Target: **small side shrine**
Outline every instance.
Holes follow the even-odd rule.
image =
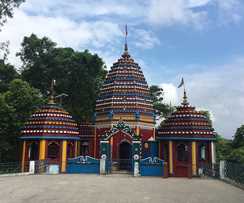
[[[215,163],[215,152],[214,145],[215,135],[214,130],[211,125],[207,117],[203,113],[198,111],[192,106],[188,103],[185,88],[184,93],[183,101],[180,106],[177,107],[177,110],[168,117],[161,126],[157,133],[157,139],[159,143],[159,157],[168,163],[169,172],[169,176],[182,177],[190,177],[202,174],[201,173],[201,169],[206,165],[210,165]]]
[[[56,166],[56,170],[60,172],[65,172],[66,170],[67,159],[78,155],[78,140],[80,140],[79,134],[78,127],[75,121],[73,120],[71,115],[61,107],[54,102],[54,80],[51,86],[51,95],[48,104],[41,107],[35,112],[31,115],[29,119],[25,124],[21,132],[22,150],[22,171],[28,171],[29,163],[33,160],[46,161],[48,165]]]

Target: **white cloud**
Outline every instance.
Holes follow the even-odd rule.
[[[112,0],[95,0],[89,1],[91,0],[60,0],[56,1],[44,0],[40,1],[36,0],[29,0],[22,5],[22,9],[27,12],[35,14],[49,15],[54,16],[68,16],[74,18],[90,17],[114,15],[119,16],[132,16],[136,17],[139,15],[143,15],[140,13],[144,5],[139,2],[140,1],[135,1],[123,0],[119,2]]]
[[[187,25],[191,25],[196,28],[202,28],[211,23],[221,25],[225,25],[229,23],[238,23],[242,20],[244,13],[244,7],[243,3],[239,0],[152,0],[150,5],[149,3],[148,22],[153,24],[165,26],[171,26],[176,24]],[[213,10],[217,17],[211,16],[209,8]],[[195,9],[199,7],[201,9]]]
[[[212,0],[188,0],[188,7],[192,8],[196,7],[200,7],[208,5],[211,1],[212,3]]]
[[[66,17],[78,20],[89,18],[93,19],[97,17],[101,18],[105,18],[118,23],[130,22],[133,18],[133,24],[136,24],[144,22],[155,25],[170,26],[177,24],[186,25],[192,25],[198,28],[206,24],[210,20],[208,9],[203,8],[207,6],[213,8],[218,15],[217,20],[220,22],[239,22],[243,15],[243,3],[239,0],[149,0],[136,0],[132,1],[128,0],[122,0],[118,1],[110,0],[62,0],[56,1],[44,0],[40,1],[36,0],[29,0],[21,6],[24,11],[32,15],[37,15]],[[194,8],[202,8],[197,10]]]
[[[243,2],[242,4],[240,0],[215,0],[216,6],[217,6],[218,16],[218,23],[219,21],[222,26],[222,24],[235,23],[239,23],[243,18],[244,7]]]
[[[160,40],[155,36],[153,32],[142,29],[134,29],[133,34],[134,35],[136,39],[134,40],[135,42],[135,46],[140,47],[138,48],[149,49],[155,47],[156,45],[160,45]]]
[[[205,11],[201,11],[195,12],[190,8],[188,2],[185,0],[152,0],[151,3],[149,11],[148,18],[149,22],[159,25],[168,25],[166,26],[177,24],[181,24],[186,25],[190,24],[198,26],[203,23],[206,18],[206,13]]]
[[[163,90],[164,94],[164,100],[163,100],[165,103],[173,105],[173,106],[178,105],[179,97],[178,99],[177,88],[174,84],[170,83],[163,83],[159,85]]]
[[[195,103],[200,107],[206,108],[210,110],[213,114],[215,118],[215,127],[219,132],[227,137],[231,137],[236,129],[238,127],[242,124],[244,124],[244,102],[243,104],[244,96],[244,83],[243,79],[244,71],[244,59],[238,59],[232,63],[224,65],[221,67],[212,67],[211,71],[199,73],[192,74],[189,78],[189,90],[191,99]]]
[[[89,48],[95,51],[107,47],[111,46],[115,44],[117,39],[122,35],[118,25],[112,22],[100,21],[91,22],[85,21],[76,22],[66,18],[58,17],[34,16],[29,16],[21,10],[16,10],[14,18],[9,20],[7,24],[3,27],[3,31],[0,33],[0,37],[2,41],[9,40],[10,42],[10,49],[11,53],[9,57],[10,62],[14,63],[16,65],[20,64],[19,60],[15,57],[15,53],[20,50],[20,45],[22,41],[24,36],[28,36],[32,33],[36,34],[40,37],[46,36],[57,42],[59,46],[66,46],[71,47],[75,49],[85,49]]]

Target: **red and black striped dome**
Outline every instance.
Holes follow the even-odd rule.
[[[101,89],[101,92],[99,96],[96,101],[96,111],[97,115],[106,114],[111,112],[116,113],[142,113],[146,114],[153,115],[154,112],[151,98],[150,97],[149,88],[142,71],[138,64],[132,59],[127,50],[121,56],[116,63],[115,62],[111,68]]]
[[[54,104],[48,104],[44,106],[43,106],[34,113],[31,116],[25,124],[21,132],[22,138],[24,137],[29,138],[33,137],[34,138],[50,137],[55,138],[74,137],[78,137],[79,133],[77,123],[73,120],[71,115],[66,111],[62,108]]]
[[[184,100],[181,106],[177,107],[177,110],[168,117],[161,126],[159,130],[158,131],[158,137],[161,138],[170,138],[174,137],[183,138],[214,138],[215,136],[214,130],[211,125],[208,119],[203,113],[196,110],[195,107],[190,106],[187,100],[186,94],[184,92]]]

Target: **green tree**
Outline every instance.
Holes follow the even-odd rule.
[[[232,141],[224,138],[220,135],[217,135],[216,138],[216,157],[218,161],[223,160],[228,160],[230,156],[232,149]]]
[[[13,147],[16,147],[16,139],[13,145],[13,142],[14,138],[16,138],[15,132],[16,133],[14,122],[14,108],[13,108],[6,103],[5,99],[3,94],[0,94],[0,162],[7,161],[11,160],[13,158],[12,155]]]
[[[18,55],[16,56],[20,56],[21,60],[22,60],[23,64],[21,72],[22,78],[27,81],[34,87],[40,89],[43,94],[47,96],[47,91],[50,85],[53,75],[51,75],[52,70],[53,70],[52,66],[55,66],[55,60],[52,53],[55,48],[56,44],[50,40],[48,38],[44,37],[40,39],[35,35],[33,34],[29,37],[24,37],[22,44],[21,52],[16,54]],[[65,70],[59,70],[56,74],[60,74],[65,72]]]
[[[235,162],[242,163],[244,164],[244,146],[237,148],[232,150],[228,158],[230,160]]]
[[[235,136],[234,134],[233,145],[234,148],[238,148],[244,146],[244,125],[241,125],[236,131]]]
[[[93,113],[95,108],[95,102],[102,83],[106,75],[105,67],[102,59],[95,54],[92,54],[88,51],[81,52],[75,51],[71,48],[60,48],[56,47],[56,43],[45,37],[40,39],[35,35],[33,34],[29,37],[25,37],[22,44],[21,52],[18,54],[23,62],[23,65],[21,73],[23,79],[27,81],[34,87],[40,89],[43,95],[47,96],[47,90],[48,90],[52,79],[56,79],[56,89],[57,94],[65,93],[69,95],[64,101],[63,105],[75,118],[78,121],[91,119]]]
[[[7,61],[8,56],[10,52],[9,50],[9,46],[10,42],[8,41],[4,42],[0,42],[0,61],[4,61],[3,62]]]
[[[32,87],[26,82],[21,80],[22,79],[14,79],[10,84],[9,90],[4,94],[7,104],[15,109],[15,115],[19,122],[21,123],[29,118],[29,116],[33,111],[35,109],[44,102],[43,101],[42,95],[39,90]]]
[[[1,0],[0,3],[0,27],[6,22],[7,18],[12,18],[13,16],[13,14],[14,8],[19,7],[21,3],[22,3],[26,0]]]
[[[18,159],[18,139],[20,135],[21,128],[23,127],[24,123],[39,105],[43,104],[43,99],[40,93],[40,91],[32,87],[26,82],[19,79],[16,79],[11,82],[9,86],[9,90],[3,94],[0,94],[0,154],[0,162],[9,161],[13,161]]]
[[[14,79],[15,79],[19,77],[19,75],[13,66],[9,64],[7,64],[2,60],[0,60],[0,93],[2,93],[8,90],[10,82]]]
[[[162,118],[167,116],[175,110],[175,108],[167,104],[163,103],[163,89],[156,85],[151,85],[149,91],[150,89],[150,95],[152,99],[153,103],[153,106],[156,112],[156,115]]]

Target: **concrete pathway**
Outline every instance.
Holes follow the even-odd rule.
[[[0,203],[48,203],[52,202],[65,203],[71,203],[76,202],[83,203],[142,203],[146,202],[155,203],[203,203],[207,202],[216,203],[244,203],[244,191],[238,188],[217,180],[207,179],[168,178],[168,179],[149,177],[140,177],[136,178],[126,175],[96,176],[98,175],[38,175],[7,177],[0,177]]]

